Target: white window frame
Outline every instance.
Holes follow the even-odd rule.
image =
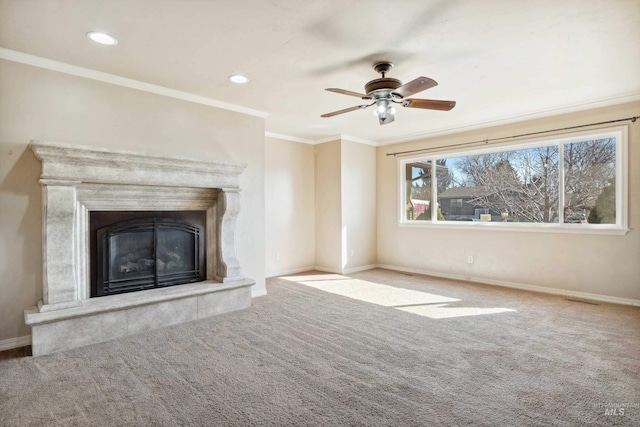
[[[628,125],[551,136],[506,143],[494,144],[490,147],[442,150],[420,155],[397,158],[398,182],[398,225],[404,227],[413,227],[446,229],[503,230],[529,232],[547,232],[585,234],[599,234],[624,235],[628,233]],[[488,154],[514,150],[536,148],[553,145],[558,146],[559,206],[564,206],[564,145],[574,143],[615,137],[616,143],[616,224],[564,224],[564,208],[559,208],[559,223],[475,222],[437,221],[437,203],[431,203],[431,220],[406,220],[406,183],[405,176],[406,164],[417,161],[431,161],[431,176],[436,178],[436,160],[466,156]],[[436,196],[437,184],[436,179],[431,179],[432,195]]]

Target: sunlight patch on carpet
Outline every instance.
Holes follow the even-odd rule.
[[[478,315],[491,314],[506,312],[514,312],[514,309],[500,308],[459,307],[448,307],[447,304],[438,304],[434,305],[426,305],[407,307],[394,307],[400,310],[434,319],[438,319]]]
[[[393,308],[433,319],[439,319],[517,311],[512,309],[504,308],[456,307],[449,307],[448,303],[462,301],[459,299],[402,288],[351,278],[337,274],[324,274],[320,275],[313,275],[281,277],[281,279],[288,280],[327,292],[365,302]]]
[[[288,276],[278,277],[281,279],[297,282],[299,283],[313,281],[343,280],[351,280],[350,278],[339,274],[326,273],[328,274],[316,274],[310,275],[292,276]]]
[[[299,281],[297,282],[317,289],[366,302],[389,307],[400,305],[417,304],[428,304],[460,301],[456,299],[433,294],[385,285],[370,282],[362,280],[345,278],[345,279],[316,280],[310,281]]]

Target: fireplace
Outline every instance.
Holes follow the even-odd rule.
[[[184,284],[206,280],[206,260],[205,237],[206,211],[153,212],[143,211],[121,212],[95,211],[90,213],[91,297],[97,297]]]
[[[236,163],[150,155],[49,142],[32,141],[31,148],[42,163],[41,183],[43,199],[43,296],[38,306],[25,309],[25,321],[32,329],[33,356],[46,354],[138,333],[161,327],[195,320],[249,307],[251,303],[251,286],[256,282],[242,275],[235,247],[235,223],[240,210],[240,194],[239,177],[246,165]]]

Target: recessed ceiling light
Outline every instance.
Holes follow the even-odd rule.
[[[250,80],[249,78],[243,75],[239,74],[232,74],[234,75],[230,75],[228,78],[230,81],[235,83],[242,84],[249,82]]]
[[[104,45],[116,45],[119,41],[114,37],[105,33],[92,31],[87,33],[87,37],[93,41]]]

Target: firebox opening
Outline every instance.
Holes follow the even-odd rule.
[[[206,211],[92,211],[90,215],[90,237],[91,297],[103,296],[196,282],[206,280]]]

